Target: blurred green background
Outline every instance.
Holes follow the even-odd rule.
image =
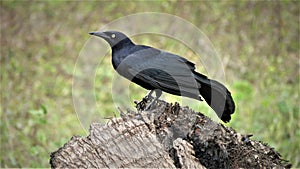
[[[205,33],[214,45],[222,60],[226,75],[226,85],[232,91],[237,108],[232,121],[227,125],[244,134],[254,133],[253,139],[260,140],[266,142],[280,152],[284,158],[290,161],[294,167],[300,167],[300,123],[299,104],[299,2],[281,1],[267,2],[245,1],[238,2],[230,1],[215,2],[205,1],[136,2],[100,1],[85,2],[43,1],[2,1],[0,10],[1,24],[1,144],[0,167],[49,167],[49,155],[60,147],[74,135],[87,136],[77,119],[72,100],[72,84],[74,65],[81,49],[90,36],[86,33],[98,29],[108,23],[123,16],[139,12],[163,12],[179,16],[194,24]],[[110,94],[112,77],[114,72],[110,62],[109,52],[102,63],[103,68],[98,70],[96,78],[97,88],[96,96],[100,111],[107,117],[113,116],[113,112],[117,112]],[[145,35],[132,38],[135,42],[147,44],[191,58],[193,54],[182,45],[168,39]],[[139,100],[145,95],[146,91],[134,85],[130,85],[133,100]],[[199,110],[204,113],[209,109],[202,105]],[[192,106],[205,104],[194,102]],[[200,64],[196,69],[201,70]],[[177,100],[172,97],[169,101]]]

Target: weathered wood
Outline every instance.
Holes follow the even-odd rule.
[[[179,168],[190,168],[201,169],[205,169],[205,167],[200,164],[198,159],[194,156],[195,154],[193,148],[193,146],[188,142],[187,141],[180,138],[179,138],[175,140],[173,146],[174,144],[174,150],[175,150],[177,154],[176,155],[178,159],[178,163],[180,163],[176,166]]]
[[[175,168],[173,161],[157,140],[155,136],[144,122],[140,120],[132,119],[129,121],[124,121],[121,119],[112,119],[108,124],[104,125],[97,123],[92,123],[90,130],[90,135],[86,138],[78,137],[74,137],[62,148],[52,155],[52,159],[51,163],[52,167],[71,167],[96,168],[113,167],[111,168],[128,167],[154,167]]]
[[[247,136],[242,135],[229,128],[221,124],[216,123],[200,113],[196,113],[187,107],[180,107],[178,103],[174,105],[158,100],[152,107],[150,111],[140,111],[148,104],[147,99],[137,103],[137,111],[132,111],[128,110],[126,114],[121,110],[121,118],[113,118],[107,124],[93,123],[90,127],[90,135],[87,137],[74,137],[60,149],[51,154],[50,164],[52,168],[70,167],[95,168],[117,168],[124,167],[129,168],[133,167],[138,168],[144,167],[151,168],[238,168],[254,168],[291,167],[288,163],[281,159],[279,154],[272,148],[260,142],[252,140]]]

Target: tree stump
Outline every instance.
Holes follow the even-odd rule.
[[[187,107],[180,107],[178,103],[173,104],[158,100],[151,107],[149,111],[142,111],[150,101],[144,99],[136,105],[137,111],[133,111],[129,110],[125,113],[120,110],[121,118],[113,118],[107,124],[93,123],[90,127],[90,135],[86,137],[73,136],[70,141],[56,151],[51,154],[50,163],[52,168],[61,168],[65,167],[72,168],[141,168],[206,168],[210,169],[219,168],[291,168],[290,164],[281,158],[280,154],[266,144],[258,141],[252,140],[247,135],[243,135],[230,128],[213,121],[199,112],[195,112]]]

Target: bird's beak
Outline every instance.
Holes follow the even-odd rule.
[[[109,36],[102,32],[91,32],[88,34],[96,36],[103,38],[106,38],[104,39],[109,38]]]

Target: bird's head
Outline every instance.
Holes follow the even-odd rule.
[[[128,37],[124,34],[120,32],[114,31],[107,31],[103,32],[91,32],[88,34],[100,37],[107,41],[111,47],[115,46],[117,44],[121,41],[125,39],[128,39]]]

